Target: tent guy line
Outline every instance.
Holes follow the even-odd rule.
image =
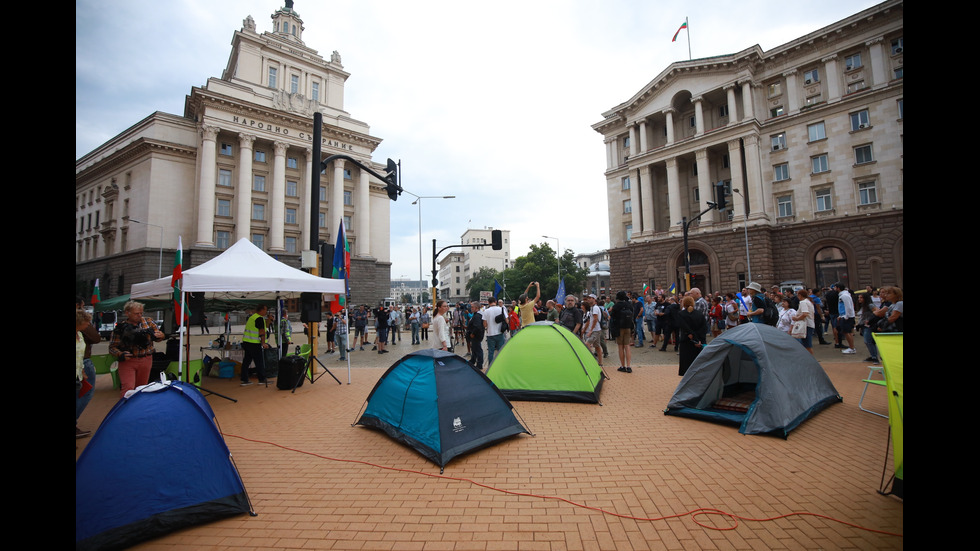
[[[261,444],[334,462],[359,464],[379,469],[418,475],[450,481],[463,482],[492,491],[515,496],[558,501],[580,508],[611,516],[639,521],[662,521],[690,516],[697,525],[710,530],[723,531],[736,529],[739,520],[747,522],[768,522],[795,516],[809,516],[824,519],[864,531],[903,538],[904,534],[896,533],[867,527],[829,516],[805,511],[796,511],[771,517],[759,518],[745,517],[717,509],[701,507],[690,511],[656,517],[642,517],[624,514],[576,502],[566,498],[504,489],[463,477],[457,477],[405,468],[381,465],[362,460],[337,458],[283,445],[273,442],[255,439],[233,434],[221,432],[224,438],[233,438],[247,442]],[[698,521],[696,517],[709,514],[726,516],[734,521],[734,525],[722,527],[711,526]]]

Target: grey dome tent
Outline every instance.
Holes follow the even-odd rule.
[[[825,407],[842,399],[819,363],[798,341],[785,333],[765,324],[749,323],[724,332],[703,349],[677,387],[664,413],[738,425],[740,434],[776,434],[784,437],[799,424]]]

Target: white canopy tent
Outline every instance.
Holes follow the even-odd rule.
[[[207,298],[270,300],[281,298],[298,298],[301,293],[321,293],[334,296],[325,298],[336,301],[336,295],[344,295],[346,291],[345,280],[318,277],[289,266],[277,260],[258,248],[247,239],[243,238],[216,257],[198,266],[182,271],[181,293],[205,293]],[[166,298],[172,296],[172,275],[155,280],[132,285],[131,298]],[[180,363],[184,364],[184,326],[181,330]]]
[[[342,296],[346,291],[344,280],[318,277],[289,266],[275,259],[255,246],[247,239],[243,238],[216,257],[201,265],[182,271],[182,291],[186,293],[205,292],[209,297],[235,299],[245,298],[256,299],[296,298],[303,292],[323,293]],[[156,280],[132,285],[131,298],[164,298],[172,296],[171,275]]]

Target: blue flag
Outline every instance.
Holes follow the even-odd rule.
[[[495,278],[494,283],[494,288],[493,295],[495,299],[496,299],[499,294],[503,289],[497,280]]]
[[[559,286],[558,291],[555,298],[556,303],[560,304],[564,303],[566,293],[564,279],[561,279]]]

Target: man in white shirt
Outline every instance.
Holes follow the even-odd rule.
[[[835,286],[838,290],[838,333],[843,334],[847,342],[847,348],[842,351],[843,354],[855,354],[853,331],[855,324],[855,313],[853,300],[850,294],[842,283],[836,283]]]
[[[587,294],[585,300],[587,311],[583,320],[582,339],[588,349],[594,350],[599,366],[602,367],[603,351],[602,353],[601,342],[603,338],[603,333],[601,326],[602,313],[596,301],[596,295],[592,294]]]
[[[483,323],[486,331],[487,349],[487,364],[488,368],[492,363],[495,356],[504,345],[504,335],[501,329],[501,321],[496,321],[501,315],[506,322],[506,314],[502,306],[498,306],[491,301],[491,305],[486,308],[483,313]]]

